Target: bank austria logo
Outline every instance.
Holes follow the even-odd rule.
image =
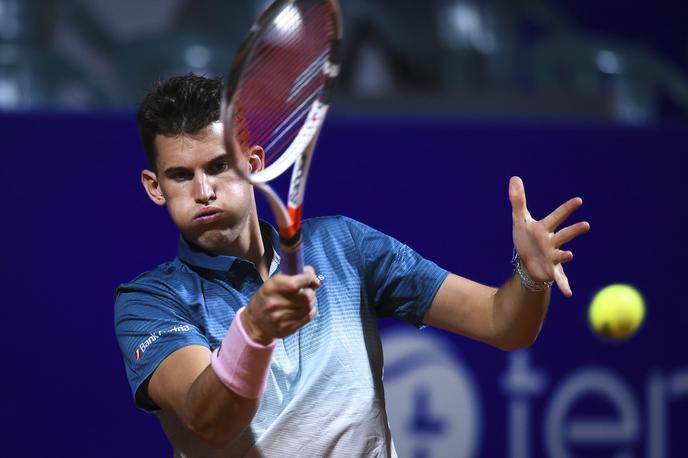
[[[146,350],[163,335],[173,333],[187,332],[191,329],[189,325],[176,325],[169,329],[156,331],[152,333],[143,341],[138,345],[134,353],[135,358],[137,361],[141,359]]]

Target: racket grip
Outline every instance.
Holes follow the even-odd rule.
[[[288,275],[296,275],[302,273],[304,269],[303,253],[300,242],[296,247],[290,246],[282,246],[282,256],[280,261],[281,273]]]

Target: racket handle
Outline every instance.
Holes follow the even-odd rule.
[[[304,269],[303,253],[300,242],[295,246],[288,246],[282,245],[282,256],[280,261],[281,273],[288,275],[296,275],[302,273]]]

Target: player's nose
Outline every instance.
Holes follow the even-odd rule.
[[[216,197],[212,181],[212,179],[205,174],[199,174],[198,177],[194,181],[194,198],[197,203],[207,204],[209,202],[215,199]]]

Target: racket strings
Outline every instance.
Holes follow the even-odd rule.
[[[307,111],[321,91],[324,85],[325,79],[321,78],[313,79],[308,82],[307,86],[298,90],[305,95],[301,98],[292,98],[293,103],[289,106],[294,110],[272,130],[272,134],[273,138],[266,148],[273,152],[268,157],[268,162],[281,152],[281,149],[276,148],[277,142],[288,132],[301,125],[300,121],[308,114]],[[293,135],[280,143],[283,145],[287,142],[291,142]],[[299,105],[295,106],[297,102]]]
[[[284,113],[278,113],[271,117],[266,118],[267,122],[264,128],[264,134],[265,140],[272,138],[269,144],[265,147],[273,152],[268,154],[268,162],[282,151],[282,147],[294,137],[291,135],[282,141],[282,137],[289,132],[302,125],[308,110],[324,86],[324,79],[310,81],[308,86],[301,90],[301,97],[291,97],[291,104],[285,106],[286,109]]]
[[[304,79],[301,75],[297,76],[297,70],[309,63],[307,69],[312,67],[312,52],[309,48],[308,52],[280,53],[283,58],[274,60],[272,66],[276,75],[280,75],[284,82],[280,85],[273,84],[269,87],[264,87],[261,96],[264,101],[261,105],[273,107],[268,113],[258,113],[257,122],[252,125],[257,133],[263,132],[263,136],[257,136],[258,143],[264,142],[265,138],[275,134],[275,129],[279,130],[285,126],[289,117],[297,113],[300,105],[304,105],[304,97],[296,97],[297,93],[295,89],[303,86]],[[306,97],[316,95],[320,88],[311,86],[318,83],[320,78],[310,79],[310,85],[305,87],[305,91],[301,90]],[[300,43],[294,43],[286,42],[286,50],[303,49]],[[282,107],[282,110],[274,110],[275,107]]]
[[[254,51],[252,60],[255,65],[261,65],[261,62],[271,57],[272,53],[279,48],[271,45],[276,42],[289,43],[293,48],[294,42],[299,36],[298,31],[303,30],[302,24],[310,20],[309,25],[312,24],[312,13],[316,5],[312,5],[309,9],[303,12],[304,19],[301,21],[293,21],[288,26],[292,28],[291,33],[286,33],[285,28],[287,25],[282,20],[279,26],[276,24],[277,19],[273,20],[271,26],[265,29],[260,42]],[[251,74],[250,70],[246,69],[246,76]],[[285,40],[284,37],[290,37]],[[281,17],[278,13],[277,17]],[[300,42],[300,46],[304,45]]]
[[[247,66],[238,87],[234,117],[235,134],[244,148],[260,144],[266,151],[266,166],[282,153],[297,134],[304,121],[310,107],[322,90],[327,78],[322,70],[329,57],[331,43],[336,33],[336,24],[331,10],[313,4],[289,14],[296,14],[289,23],[275,21],[266,31]]]

